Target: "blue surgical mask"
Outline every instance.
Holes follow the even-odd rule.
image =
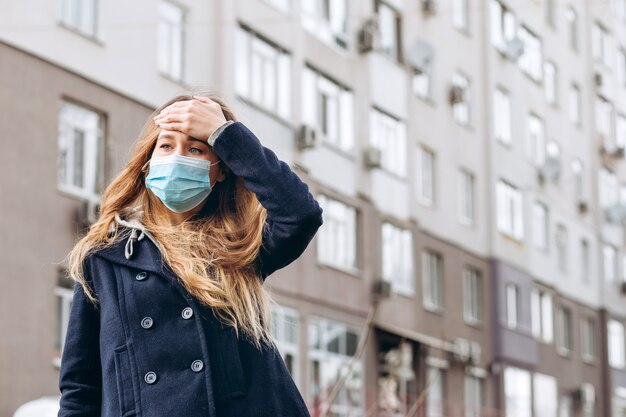
[[[146,187],[152,191],[170,210],[179,213],[186,212],[196,207],[206,199],[212,190],[209,174],[210,161],[176,154],[171,155],[151,157],[149,173],[145,180]]]

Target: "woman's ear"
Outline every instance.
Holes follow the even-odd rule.
[[[223,170],[221,166],[219,169],[219,173],[216,179],[216,182],[220,182],[224,181],[226,177],[226,172],[225,174],[224,168]]]

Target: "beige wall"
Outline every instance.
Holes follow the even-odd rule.
[[[0,42],[0,145],[0,176],[1,180],[0,215],[0,335],[0,416],[7,417],[22,403],[43,396],[57,393],[58,370],[53,364],[56,321],[56,299],[53,292],[57,282],[58,268],[77,239],[75,214],[80,205],[79,201],[58,191],[56,182],[58,111],[61,98],[69,98],[103,113],[106,119],[106,141],[108,150],[106,164],[106,181],[110,180],[120,169],[127,159],[129,146],[137,136],[152,109]]]

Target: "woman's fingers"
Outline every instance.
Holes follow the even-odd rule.
[[[159,123],[159,127],[163,130],[174,130],[179,131],[183,133],[188,133],[186,128],[186,124],[185,123],[177,122],[170,122],[166,123]]]

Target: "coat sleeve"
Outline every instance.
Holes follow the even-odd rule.
[[[262,280],[275,271],[288,265],[302,254],[323,222],[322,217],[322,209],[309,190],[307,185],[293,172],[287,163],[278,159],[274,152],[261,144],[258,138],[240,120],[227,126],[214,141],[214,151],[237,176],[242,177],[247,188],[255,193],[259,201],[268,213],[263,235],[263,244],[257,262],[257,269]]]
[[[62,357],[61,362],[59,381],[59,387],[61,392],[60,407],[58,417],[99,417],[101,410],[101,369],[99,343],[100,315],[98,310],[86,296],[82,285],[75,283],[72,304]],[[89,272],[85,269],[86,278]]]

